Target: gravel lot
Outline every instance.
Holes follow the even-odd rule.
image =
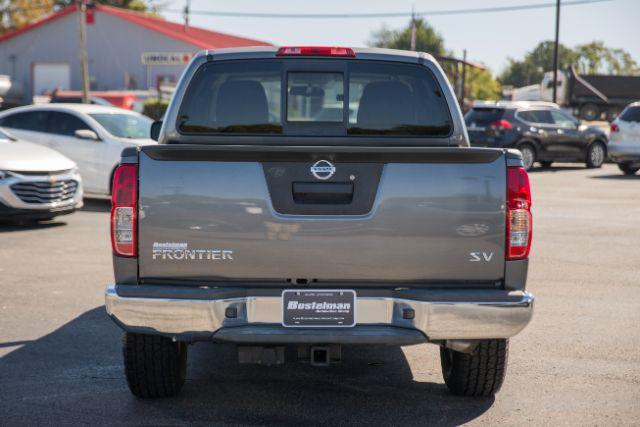
[[[534,244],[528,287],[537,297],[535,319],[525,331],[512,340],[507,381],[495,399],[475,400],[449,396],[441,378],[437,346],[425,345],[401,348],[345,349],[342,364],[325,370],[295,363],[279,367],[239,366],[233,348],[203,344],[191,347],[187,384],[179,398],[145,401],[132,397],[126,385],[121,362],[120,331],[104,313],[102,292],[106,283],[113,281],[108,236],[108,204],[92,201],[83,211],[37,227],[0,226],[0,424],[182,424],[191,423],[212,424],[445,424],[636,424],[640,415],[640,177],[623,177],[614,165],[591,171],[577,165],[535,171],[531,174],[534,194]]]

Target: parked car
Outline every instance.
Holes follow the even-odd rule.
[[[82,104],[82,96],[67,96],[57,95],[50,98],[50,103],[63,103]],[[113,104],[106,100],[100,97],[94,96],[89,97],[90,104],[94,104],[106,106],[113,106]]]
[[[612,123],[610,127],[610,132],[609,155],[610,159],[618,164],[619,169],[626,175],[634,175],[640,168],[640,102],[635,102],[626,107],[622,112]]]
[[[60,215],[70,214],[82,205],[82,181],[75,163],[61,154],[48,148],[28,142],[18,140],[0,127],[0,220],[48,220]]]
[[[92,91],[89,93],[90,97],[90,103],[102,105],[113,106],[125,109],[132,110],[137,100],[136,94],[131,91],[125,91],[113,90],[111,91]],[[50,101],[52,103],[82,103],[82,91],[61,90],[59,89],[52,94]]]
[[[471,145],[477,147],[518,148],[522,153],[526,170],[531,169],[536,161],[544,167],[549,167],[554,162],[584,162],[588,168],[600,168],[607,157],[608,138],[605,132],[597,126],[584,126],[580,121],[551,103],[543,102],[518,102],[501,101],[497,102],[476,102],[467,113],[465,118]]]
[[[2,98],[8,93],[12,86],[12,83],[9,75],[0,75],[0,105],[2,101]]]
[[[530,184],[518,150],[470,148],[462,115],[448,80],[432,55],[395,50],[324,47],[263,47],[199,52],[186,68],[162,123],[153,123],[160,144],[125,149],[114,178],[111,228],[115,281],[106,290],[106,311],[124,331],[123,348],[126,377],[132,393],[143,398],[176,395],[184,384],[188,344],[203,341],[237,345],[240,363],[278,364],[285,362],[285,345],[297,346],[297,357],[318,367],[341,359],[341,345],[407,345],[431,342],[439,346],[445,383],[455,395],[490,396],[499,391],[505,377],[509,340],[531,321],[534,297],[525,291],[532,222]]]
[[[8,129],[19,138],[52,148],[76,162],[84,181],[85,194],[94,197],[108,196],[111,192],[112,175],[119,161],[123,148],[155,143],[149,136],[151,120],[145,116],[128,110],[105,106],[86,104],[46,104],[14,108],[0,113],[0,125]]]

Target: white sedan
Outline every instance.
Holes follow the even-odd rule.
[[[48,148],[24,141],[19,141],[0,127],[0,220],[47,220],[59,215],[70,214],[82,205],[82,182],[74,162],[62,155]]]
[[[46,104],[14,108],[0,113],[0,126],[6,128],[16,137],[54,149],[76,162],[83,180],[85,195],[97,197],[108,196],[111,192],[112,175],[119,161],[122,150],[127,147],[157,143],[149,137],[152,120],[140,114],[127,110],[106,106],[86,104]]]

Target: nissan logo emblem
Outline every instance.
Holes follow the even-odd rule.
[[[330,162],[326,160],[319,160],[310,167],[310,171],[312,175],[316,178],[320,180],[326,180],[332,177],[335,173],[336,169],[334,165]]]

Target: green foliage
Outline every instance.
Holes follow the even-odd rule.
[[[629,53],[621,49],[609,48],[599,41],[595,41],[587,44],[579,45],[572,49],[560,44],[559,49],[559,69],[567,69],[572,65],[576,66],[578,72],[585,74],[605,73],[610,74],[635,74],[639,72],[638,66]],[[539,83],[542,79],[544,72],[553,70],[553,53],[554,45],[553,41],[545,41],[538,44],[535,48],[528,52],[522,60],[509,59],[509,64],[499,78],[500,82],[505,85],[512,85],[518,87]]]
[[[519,61],[509,58],[509,64],[499,77],[499,81],[504,85],[511,85],[518,87],[540,83],[545,72],[553,69],[554,41],[545,41],[540,43],[532,50],[527,53],[523,60]],[[563,69],[569,67],[576,59],[576,55],[574,51],[560,43],[559,48],[559,68]]]
[[[410,50],[412,29],[411,22],[407,26],[400,30],[390,30],[384,27],[373,33],[371,38],[368,43],[372,46],[406,50]],[[429,53],[436,56],[441,56],[445,54],[444,41],[442,37],[425,21],[421,19],[416,19],[415,23],[416,29],[416,50]]]
[[[499,82],[493,78],[492,74],[487,69],[483,70],[469,67],[467,70],[467,94],[470,99],[479,100],[497,100],[501,99],[501,86]]]
[[[77,3],[77,0],[0,0],[0,34],[20,28],[53,12],[58,11],[71,5]],[[92,3],[97,3],[122,8],[154,15],[160,17],[157,13],[157,8],[151,0],[93,0]]]
[[[147,1],[141,0],[93,0],[93,4],[101,4],[121,8],[127,9],[140,12],[147,12],[151,11],[155,8],[149,4],[152,3]],[[77,0],[55,0],[55,4],[61,8],[66,7],[77,2]]]
[[[472,99],[495,100],[500,99],[500,84],[496,81],[488,70],[482,70],[467,66],[466,83],[466,94]],[[416,19],[415,23],[416,29],[416,50],[429,53],[435,56],[453,56],[445,48],[444,40],[424,19]],[[373,33],[368,44],[372,46],[406,50],[410,50],[411,42],[412,26],[410,21],[405,28],[398,30],[390,30],[384,27]],[[455,64],[449,61],[442,61],[441,64],[450,81],[454,84]]]
[[[155,120],[161,120],[168,106],[169,102],[165,100],[151,99],[144,101],[143,114]]]
[[[602,41],[593,41],[593,42],[576,46],[575,50],[577,58],[575,62],[576,67],[581,74],[596,74],[601,73],[621,75],[632,74],[636,74],[640,72],[638,65],[628,52],[622,49],[618,49],[606,47]]]

